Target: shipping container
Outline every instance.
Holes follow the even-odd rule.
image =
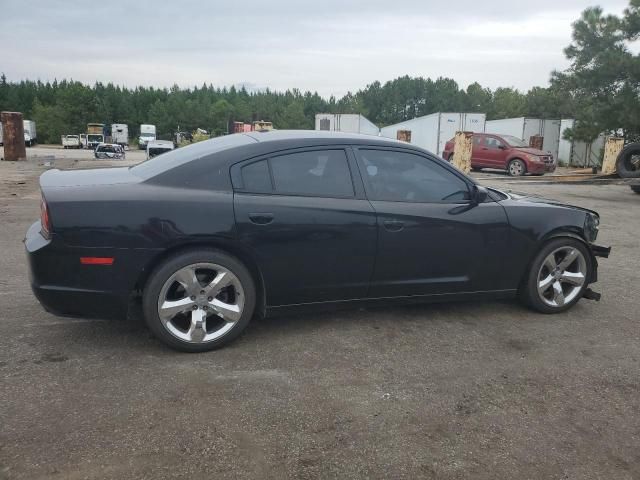
[[[358,133],[378,136],[380,131],[377,126],[362,115],[358,114],[338,114],[322,113],[315,116],[315,130],[338,131],[348,133]]]
[[[410,143],[425,149],[437,155],[441,156],[447,142],[454,138],[456,131],[468,131],[476,133],[481,133],[485,131],[486,115],[482,113],[459,113],[439,112],[385,127],[380,130],[381,136],[398,140],[399,133],[404,138],[410,138]]]
[[[486,133],[491,133],[501,135],[510,135],[521,139],[529,144],[532,137],[539,136],[543,137],[543,150],[552,154],[554,158],[558,158],[561,125],[561,121],[557,119],[542,119],[522,117],[514,118],[486,121]]]
[[[560,164],[578,167],[601,166],[605,139],[605,135],[602,134],[590,144],[586,142],[563,139],[566,129],[573,129],[575,125],[575,119],[563,119],[561,122],[561,131],[559,145],[558,160]]]

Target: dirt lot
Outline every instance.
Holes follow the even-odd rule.
[[[253,322],[239,340],[221,351],[196,355],[178,354],[159,344],[138,321],[118,322],[61,319],[45,313],[30,292],[21,240],[27,228],[39,215],[37,177],[47,166],[80,167],[95,163],[36,148],[30,161],[17,164],[0,162],[0,414],[0,478],[322,478],[591,478],[624,479],[640,478],[640,283],[640,197],[623,186],[544,186],[486,181],[596,209],[602,216],[600,243],[613,245],[612,258],[601,261],[600,282],[594,287],[604,295],[600,303],[583,300],[570,312],[556,316],[534,314],[512,301],[431,305],[287,316]],[[138,161],[133,151],[127,161]]]

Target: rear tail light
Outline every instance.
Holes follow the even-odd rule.
[[[48,206],[43,196],[41,202],[41,233],[45,239],[49,239],[52,231],[50,218]]]

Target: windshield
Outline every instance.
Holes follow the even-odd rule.
[[[514,136],[506,135],[501,135],[502,138],[510,145],[514,147],[530,147],[527,143],[520,139]]]
[[[149,138],[155,137],[155,134],[153,133],[142,133],[141,132],[140,137],[146,138],[150,137]]]
[[[87,137],[89,141],[102,141],[102,135],[93,134],[89,134]]]
[[[255,142],[255,140],[248,136],[243,134],[235,134],[226,136],[218,137],[173,150],[149,159],[137,165],[130,168],[131,172],[137,176],[146,180],[168,170],[200,158],[225,150]]]

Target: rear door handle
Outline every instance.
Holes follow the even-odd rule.
[[[385,220],[384,222],[383,220],[383,225],[386,230],[390,232],[397,232],[403,230],[404,226],[404,222],[396,220]]]
[[[248,215],[251,222],[258,225],[266,225],[272,223],[274,219],[274,215],[271,213],[249,213]]]

